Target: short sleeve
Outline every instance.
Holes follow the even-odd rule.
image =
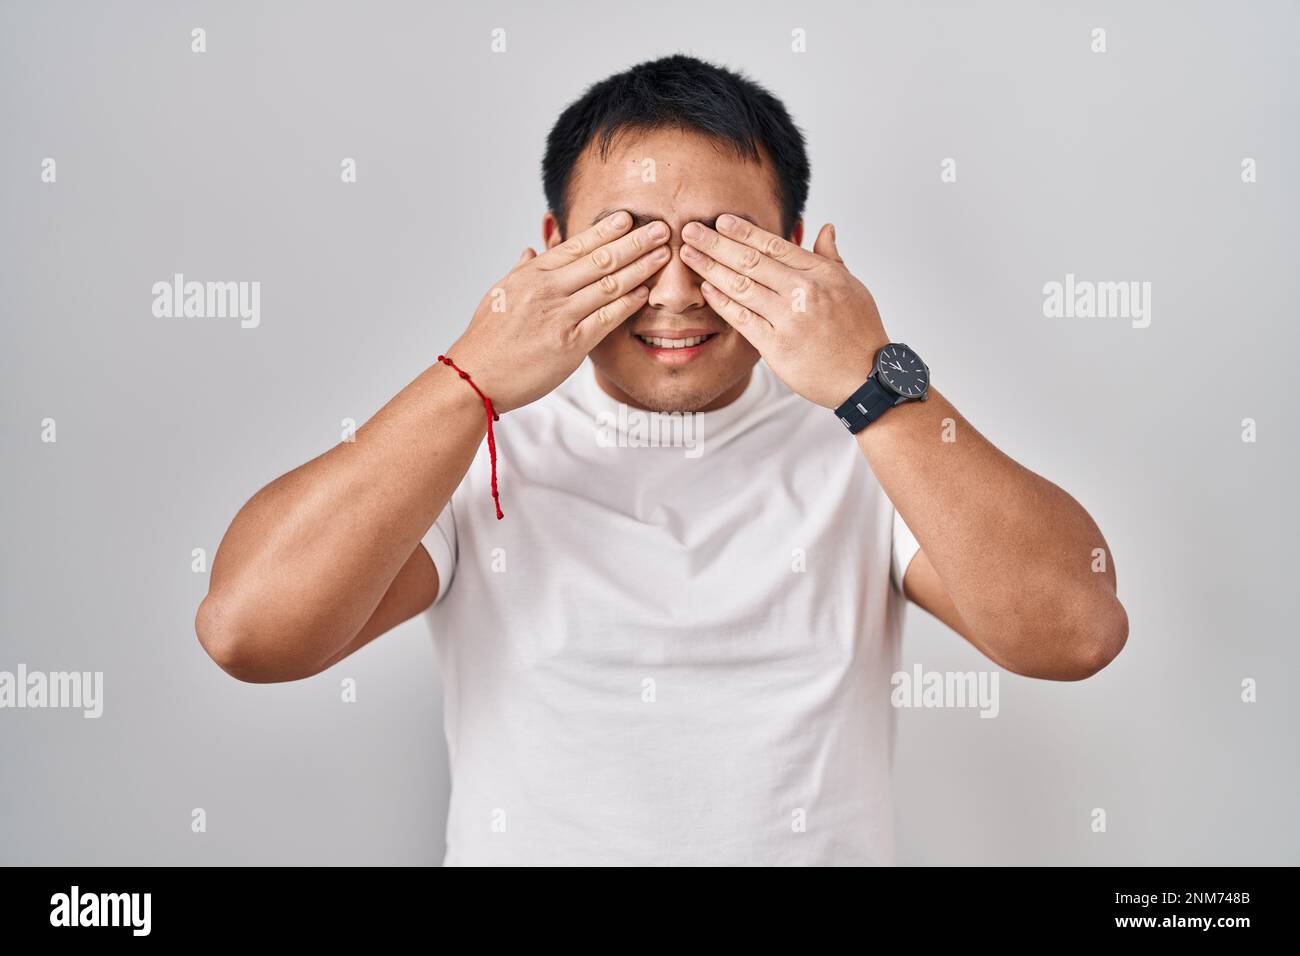
[[[423,538],[422,543],[433,561],[439,580],[438,593],[433,603],[437,603],[446,593],[453,579],[457,560],[457,534],[452,501],[449,501]]]
[[[903,590],[903,580],[910,563],[921,547],[899,513],[895,510],[893,520],[891,574],[894,585],[901,594]]]

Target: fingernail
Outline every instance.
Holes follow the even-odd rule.
[[[735,224],[735,218],[729,214],[725,214],[717,218],[717,225],[719,229],[727,230],[733,228]]]
[[[694,248],[690,246],[682,246],[681,251],[681,255],[689,259],[701,258],[701,254]]]
[[[683,236],[687,238],[701,238],[704,233],[703,226],[693,221],[687,224],[683,230]]]
[[[627,213],[622,211],[618,211],[613,214],[609,220],[610,225],[617,228],[621,228],[627,224],[629,220]]]
[[[832,223],[829,228],[830,228],[830,235],[833,241],[837,240],[836,239],[836,232],[835,227]]]
[[[665,238],[668,234],[668,227],[662,222],[657,222],[652,224],[649,230],[650,237],[654,239],[660,239]]]

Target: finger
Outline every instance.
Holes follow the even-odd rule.
[[[762,285],[772,290],[788,296],[792,289],[807,284],[802,272],[783,262],[770,258],[757,249],[725,236],[699,222],[689,222],[683,228],[683,239],[685,244],[724,264],[737,273],[749,276]]]
[[[536,257],[535,251],[530,247],[526,247],[521,254],[519,258],[511,269],[512,272],[530,260]]]
[[[773,326],[763,317],[725,294],[707,280],[701,284],[701,289],[710,307],[761,353],[765,354],[774,332]]]
[[[680,253],[682,261],[703,278],[708,280],[730,298],[737,300],[746,307],[760,314],[770,322],[781,313],[787,304],[786,297],[758,282],[749,276],[738,272],[689,245],[682,245]]]
[[[723,213],[715,222],[718,233],[757,250],[770,259],[804,271],[814,268],[821,263],[820,257],[779,236],[766,231],[738,216]]]
[[[544,272],[562,267],[578,260],[608,242],[626,233],[632,224],[631,216],[625,211],[619,210],[543,253],[537,257],[536,263]]]
[[[598,344],[614,329],[618,327],[648,302],[649,290],[646,285],[639,285],[610,302],[601,306],[581,321],[576,328],[583,350],[589,352]]]
[[[579,321],[645,282],[669,261],[671,254],[666,246],[660,245],[616,272],[602,276],[570,296],[565,305],[565,312]]]
[[[814,253],[830,260],[843,264],[844,262],[837,248],[835,230],[833,225],[828,223],[822,227],[814,244],[813,249]]]
[[[664,245],[670,237],[670,230],[665,223],[657,220],[612,241],[597,247],[593,251],[574,262],[554,270],[552,274],[564,293],[572,293],[599,280],[603,276],[609,275],[628,265],[658,246]]]

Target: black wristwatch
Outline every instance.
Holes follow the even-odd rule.
[[[836,410],[836,415],[852,434],[860,432],[890,409],[897,405],[912,401],[925,401],[928,393],[930,376],[928,367],[910,347],[902,343],[889,343],[878,352],[873,370],[867,381]]]

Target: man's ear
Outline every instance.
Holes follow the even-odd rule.
[[[547,251],[564,241],[559,222],[553,211],[548,210],[543,217],[542,226],[543,243]]]
[[[801,219],[795,223],[791,233],[791,240],[797,247],[802,245],[804,229],[804,221]]]

